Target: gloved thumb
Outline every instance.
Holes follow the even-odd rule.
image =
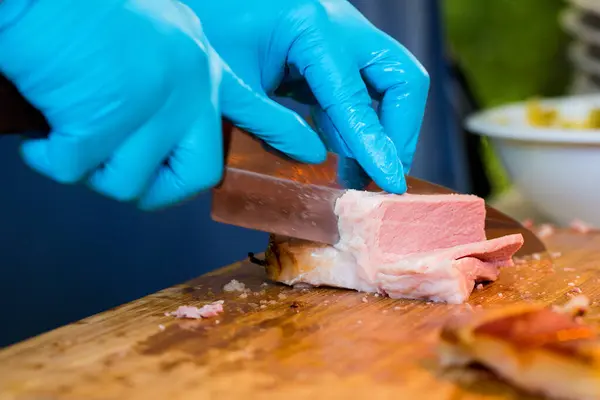
[[[299,115],[274,101],[265,94],[254,90],[233,73],[229,67],[225,65],[221,87],[221,108],[222,114],[237,126],[255,135],[276,149],[301,162],[317,164],[323,162],[326,158],[326,149],[320,138]]]

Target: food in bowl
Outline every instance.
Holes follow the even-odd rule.
[[[557,126],[558,122],[546,123],[546,128],[531,122],[528,113],[532,101],[526,101],[501,106],[485,110],[469,116],[466,121],[466,127],[470,132],[487,137],[496,152],[516,192],[525,200],[522,207],[531,207],[548,222],[561,226],[568,226],[574,219],[579,219],[596,228],[600,228],[600,186],[600,129],[586,129],[568,128]],[[582,95],[545,99],[539,99],[538,105],[545,110],[556,110],[558,115],[565,117],[572,121],[587,121],[587,126],[592,126],[590,115],[594,114],[594,110],[600,110],[600,94],[586,94]]]
[[[600,108],[592,108],[588,113],[586,118],[582,120],[576,120],[570,119],[561,114],[556,108],[542,105],[539,100],[535,99],[527,102],[526,109],[526,114],[527,122],[531,125],[537,127],[576,129],[600,129]]]

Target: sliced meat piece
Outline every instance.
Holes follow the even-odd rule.
[[[196,319],[213,317],[223,312],[223,307],[224,301],[220,300],[209,304],[207,304],[199,308],[194,306],[180,306],[176,311],[166,314],[178,318]]]
[[[301,283],[308,283],[315,286],[330,286],[351,289],[360,291],[385,293],[394,298],[404,298],[430,300],[457,304],[466,301],[475,286],[475,282],[496,280],[499,272],[499,268],[513,265],[511,256],[522,246],[523,240],[522,235],[511,235],[487,241],[479,242],[431,252],[398,257],[395,262],[389,262],[381,265],[371,279],[363,273],[354,256],[330,246],[275,235],[271,235],[269,247],[266,253],[267,273],[270,279],[290,285]]]
[[[519,233],[481,242],[472,243],[426,253],[415,254],[401,258],[397,261],[380,266],[376,279],[379,288],[393,298],[423,299],[454,304],[460,304],[467,300],[473,290],[476,282],[487,281],[494,281],[498,278],[500,268],[513,265],[512,255],[523,245],[523,237]]]
[[[550,309],[539,305],[519,305],[465,315],[450,321],[441,331],[439,352],[442,366],[464,366],[474,363],[481,364],[516,386],[525,390],[558,399],[587,400],[600,399],[600,341],[595,331],[591,328],[578,323],[568,314],[554,312]]]

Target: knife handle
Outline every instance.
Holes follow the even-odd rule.
[[[47,137],[50,132],[50,126],[44,115],[26,100],[12,83],[4,75],[0,74],[0,135],[16,134],[31,137]]]

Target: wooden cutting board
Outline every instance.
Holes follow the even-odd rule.
[[[568,293],[579,289],[595,303],[589,321],[600,326],[600,234],[577,234],[564,231],[546,240],[552,252],[563,252],[561,257],[530,261],[504,270],[499,281],[473,293],[469,305],[453,306],[389,299],[336,289],[298,290],[265,282],[262,268],[247,262],[238,263],[179,286],[168,289],[37,337],[0,351],[0,399],[169,399],[279,399],[336,398],[353,399],[372,398],[457,400],[504,399],[531,399],[481,371],[443,371],[438,368],[435,355],[436,332],[442,323],[464,308],[537,300],[560,305],[568,300]],[[199,321],[181,320],[163,315],[181,305],[199,305],[218,299],[225,300],[225,313],[218,317]],[[234,277],[256,292],[244,299],[237,293],[223,293],[222,287]],[[9,322],[11,313],[19,310],[5,310],[4,322]],[[43,304],[31,314],[44,311]]]

